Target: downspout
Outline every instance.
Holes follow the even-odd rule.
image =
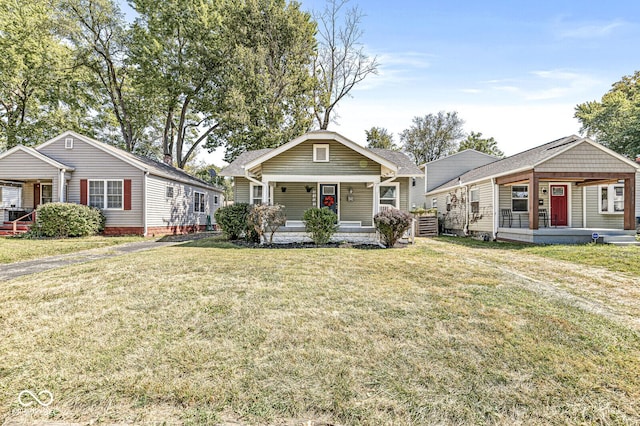
[[[146,237],[148,236],[148,225],[147,220],[148,216],[147,205],[148,207],[147,198],[148,197],[147,190],[148,186],[147,179],[149,174],[148,170],[144,172],[143,187],[143,195],[144,193],[143,200],[143,236]]]
[[[583,228],[587,228],[587,203],[586,199],[587,191],[587,187],[583,185],[582,192],[582,202],[583,218],[583,222],[582,226]]]
[[[498,226],[498,204],[499,200],[497,198],[496,183],[495,178],[491,178],[492,186],[492,196],[493,200],[492,204],[493,208],[492,207],[493,215],[493,224],[492,226],[493,240],[496,241],[498,236],[498,230],[497,232]]]
[[[65,201],[66,203],[66,198],[64,192],[65,176],[66,170],[64,169],[60,169],[60,176],[59,181],[60,179],[59,186],[59,201],[64,203]]]

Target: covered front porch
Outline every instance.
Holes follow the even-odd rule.
[[[285,226],[280,227],[274,238],[274,242],[283,243],[304,241],[308,240],[303,220],[304,211],[314,207],[331,209],[337,215],[339,228],[332,240],[339,241],[347,241],[359,243],[378,243],[378,237],[373,220],[374,215],[385,208],[406,208],[408,204],[408,178],[389,179],[384,181],[370,177],[366,179],[358,176],[350,178],[319,180],[306,179],[302,181],[282,179],[277,181],[251,181],[249,186],[250,204],[263,203],[279,204],[284,206],[287,219]]]
[[[621,172],[564,172],[530,171],[494,178],[496,212],[494,219],[497,239],[539,243],[584,243],[592,241],[594,233],[601,237],[634,236],[636,231],[636,224],[634,203],[636,178],[635,173]]]

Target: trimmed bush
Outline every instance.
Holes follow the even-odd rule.
[[[75,237],[95,235],[103,231],[106,222],[106,218],[100,210],[95,208],[73,203],[62,203],[61,202],[41,204],[37,209],[35,231],[41,236],[58,238]]]
[[[276,204],[276,205],[261,204],[252,206],[251,210],[248,216],[248,221],[258,235],[258,242],[267,242],[265,234],[269,231],[269,244],[273,244],[273,236],[279,227],[285,225],[286,221],[285,210],[283,205]]]
[[[338,229],[337,216],[333,211],[326,207],[321,208],[312,208],[305,211],[303,215],[303,220],[305,224],[305,231],[310,234],[310,237],[316,245],[327,244]]]
[[[407,229],[412,225],[412,216],[408,213],[394,208],[390,208],[377,213],[374,217],[374,221],[376,228],[380,233],[382,237],[383,243],[387,248],[392,248],[395,244],[402,236]]]
[[[248,216],[251,209],[250,205],[246,203],[235,203],[235,204],[217,209],[214,215],[217,223],[221,228],[224,235],[231,240],[239,239],[243,235],[250,238],[250,236],[253,230],[248,226]]]

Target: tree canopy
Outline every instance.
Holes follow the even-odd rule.
[[[386,128],[378,127],[373,127],[369,130],[365,130],[367,143],[367,148],[379,148],[393,150],[397,150],[399,149],[395,144],[393,140],[393,134],[389,132]]]
[[[582,132],[586,132],[588,136],[593,137],[599,142],[617,152],[632,158],[640,154],[640,71],[636,71],[633,75],[625,76],[619,81],[613,84],[611,90],[604,95],[600,101],[590,101],[577,105],[575,109],[575,116],[580,122],[582,126]]]
[[[447,112],[441,111],[436,114],[428,114],[423,117],[413,117],[413,124],[410,128],[403,131],[400,137],[402,145],[402,149],[419,165],[447,156],[456,152],[459,140],[464,137],[464,133],[463,129],[464,121],[458,117],[458,112]]]
[[[473,149],[477,151],[498,157],[504,157],[504,153],[497,146],[497,142],[493,137],[487,138],[482,138],[482,133],[472,131],[460,144],[458,148],[458,152],[463,151],[469,149]]]
[[[78,130],[86,119],[87,106],[84,94],[86,86],[82,80],[83,75],[75,69],[71,50],[60,35],[62,29],[57,15],[48,0],[32,0],[26,1],[0,0],[0,111],[0,149],[10,149],[18,144],[33,145],[37,142],[45,140],[66,129]]]

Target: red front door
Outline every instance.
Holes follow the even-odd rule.
[[[568,208],[567,185],[550,185],[551,199],[550,203],[551,207],[551,226],[568,226]]]

